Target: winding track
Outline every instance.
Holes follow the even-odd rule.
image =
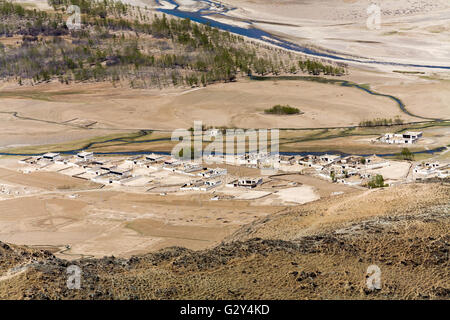
[[[257,81],[272,80],[293,80],[310,81],[322,83],[332,84],[336,84],[345,87],[349,87],[356,88],[365,92],[371,95],[384,97],[388,98],[392,100],[397,104],[401,111],[407,115],[421,119],[435,121],[446,121],[450,119],[446,119],[426,117],[414,114],[407,110],[405,104],[398,98],[392,95],[380,93],[356,83],[347,80],[335,79],[330,79],[321,77],[307,76],[291,76],[271,77],[251,76],[250,78]],[[344,128],[351,128],[349,127],[341,127]]]
[[[409,116],[429,121],[416,122],[412,122],[408,124],[429,122],[436,121],[450,121],[450,119],[432,118],[414,114],[408,111],[404,103],[398,98],[392,95],[380,93],[356,83],[350,81],[338,79],[330,79],[322,77],[306,76],[269,76],[265,77],[259,76],[250,76],[251,80],[259,81],[274,80],[286,80],[284,81],[292,80],[311,81],[315,82],[339,85],[345,87],[352,87],[363,91],[371,95],[385,97],[394,101],[398,106],[402,112]],[[9,114],[18,119],[23,120],[27,120],[72,127],[75,128],[91,130],[93,129],[100,130],[113,130],[122,131],[129,130],[152,131],[164,132],[164,130],[151,129],[145,128],[140,129],[134,128],[107,128],[109,127],[95,128],[89,126],[73,124],[68,121],[59,122],[48,120],[29,117],[20,115],[17,111],[0,111],[0,114]],[[351,129],[361,127],[359,126],[345,126],[341,127],[332,127],[310,128],[277,128],[281,130],[312,130],[335,129]],[[121,140],[120,139],[114,139],[108,142]]]
[[[402,112],[412,117],[424,120],[420,121],[405,123],[403,124],[425,124],[429,123],[450,121],[450,119],[446,119],[426,117],[414,114],[408,111],[404,103],[398,98],[394,96],[377,92],[361,85],[350,81],[338,79],[330,79],[322,77],[306,76],[270,76],[266,77],[252,76],[249,78],[256,81],[277,80],[294,80],[311,81],[355,88],[363,91],[371,95],[385,97],[394,101],[398,106]],[[120,131],[139,130],[138,134],[135,138],[143,137],[152,132],[165,132],[167,130],[127,128],[95,128],[88,126],[73,124],[67,121],[59,122],[48,120],[22,116],[16,111],[0,111],[0,114],[8,114],[18,119],[23,120],[34,121],[88,130],[113,130]],[[169,141],[170,138],[149,139],[136,141],[132,140],[130,141],[129,137],[120,137],[117,138],[93,142],[89,143],[81,148],[60,152],[64,154],[73,154],[93,147],[93,146],[111,142],[121,142],[125,144],[147,143],[161,141]],[[352,129],[361,128],[364,126],[344,126],[342,127],[301,128],[273,128],[281,130],[322,130],[345,129]],[[0,152],[0,155],[13,156],[34,156],[42,154],[28,154],[8,153]],[[98,153],[108,155],[117,154],[128,155],[143,154],[143,152],[117,152],[115,153]],[[445,149],[445,146],[434,150],[429,150],[426,152],[439,152]],[[391,154],[379,155],[382,156],[391,156]],[[385,126],[373,126],[376,127],[387,127]],[[323,139],[328,139],[332,137],[326,137]]]

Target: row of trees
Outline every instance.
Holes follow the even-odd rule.
[[[86,13],[92,16],[97,16],[105,18],[109,15],[116,17],[126,16],[129,11],[129,6],[120,2],[122,1],[106,0],[95,1],[89,0],[47,0],[48,4],[56,11],[60,10],[64,11],[68,6],[73,5],[80,7],[81,12]]]
[[[359,122],[359,126],[363,127],[367,127],[386,126],[397,125],[401,125],[405,122],[398,116],[397,115],[394,119],[388,118],[390,119],[384,118],[378,118],[371,120],[366,120]]]
[[[308,60],[295,63],[283,61],[279,54],[264,50],[246,42],[242,37],[204,25],[194,23],[187,19],[168,19],[165,15],[161,16],[153,15],[150,21],[140,19],[130,20],[131,11],[130,6],[109,0],[101,1],[79,0],[49,0],[49,4],[57,11],[53,13],[25,9],[19,5],[0,0],[0,17],[9,23],[0,25],[0,35],[18,34],[23,36],[23,42],[19,47],[0,48],[0,77],[16,77],[22,83],[22,79],[31,79],[35,82],[46,81],[56,78],[65,83],[90,80],[99,81],[132,81],[133,86],[162,86],[171,85],[204,86],[219,81],[234,81],[239,74],[248,75],[255,73],[260,75],[277,74],[284,72],[296,73],[300,69],[304,71],[318,70],[327,74],[339,74],[342,68]],[[69,31],[65,22],[65,9],[72,4],[80,6],[82,14],[83,30]],[[65,40],[62,36],[70,35],[70,41]]]
[[[322,73],[326,75],[341,76],[345,74],[346,72],[345,68],[341,66],[334,66],[329,64],[325,64],[321,62],[317,61],[309,60],[302,60],[298,62],[300,69],[304,72],[309,72],[307,73],[315,75],[319,75]]]

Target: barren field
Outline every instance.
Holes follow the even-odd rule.
[[[207,250],[194,251],[178,247],[168,248],[157,252],[125,259],[109,257],[71,261],[83,270],[82,290],[68,290],[66,284],[66,261],[54,257],[50,252],[1,243],[0,250],[3,258],[0,263],[0,297],[10,299],[177,299],[181,298],[198,299],[449,299],[448,251],[449,229],[448,217],[449,185],[429,184],[412,184],[381,190],[365,191],[339,196],[339,200],[328,198],[265,217],[254,223],[246,225],[229,237],[226,242]],[[367,290],[365,282],[367,267],[374,264],[381,269],[381,289],[374,292]],[[132,226],[142,232],[155,233],[160,224],[153,222],[136,220],[141,226]],[[36,262],[28,263],[31,254]],[[203,236],[203,228],[197,232]]]
[[[227,13],[228,16],[241,19],[245,21],[252,21],[254,26],[271,33],[301,44],[320,48],[325,51],[337,52],[340,56],[353,57],[359,57],[383,61],[417,64],[448,66],[450,42],[447,35],[450,27],[448,19],[450,8],[449,2],[445,0],[422,1],[414,0],[381,0],[377,1],[361,0],[327,0],[317,1],[289,0],[268,2],[263,0],[253,1],[227,0],[223,2],[238,8]],[[367,9],[372,3],[380,7],[380,25],[378,29],[369,29],[366,22],[369,16]],[[392,66],[385,66],[377,65],[379,69],[392,69]]]
[[[198,193],[177,194],[162,196],[156,194],[132,193],[121,191],[98,189],[101,185],[51,172],[40,172],[23,174],[14,170],[14,159],[2,160],[2,164],[12,168],[0,168],[0,186],[14,186],[16,190],[27,190],[27,192],[13,197],[1,195],[0,200],[0,241],[46,248],[59,253],[67,245],[71,245],[71,250],[60,253],[63,257],[71,259],[87,256],[101,257],[105,255],[111,255],[128,257],[133,254],[147,252],[174,245],[182,245],[192,249],[204,249],[218,243],[240,226],[257,218],[284,209],[280,206],[252,203],[251,198],[242,200],[210,201],[211,195]],[[165,183],[171,182],[164,178]]]
[[[128,257],[134,254],[143,253],[174,245],[184,246],[193,249],[204,249],[218,243],[241,225],[281,209],[273,206],[250,206],[248,201],[209,202],[209,198],[203,198],[199,195],[169,196],[148,195],[109,191],[77,191],[75,199],[69,198],[70,194],[52,193],[40,194],[27,197],[0,201],[1,212],[0,219],[0,240],[5,242],[30,245],[47,248],[55,252],[63,250],[66,245],[70,245],[72,249],[59,255],[71,259],[86,256],[101,257],[105,255]]]
[[[411,78],[397,85],[383,85],[377,86],[377,89],[386,93],[393,93],[404,102],[410,112],[416,115],[433,118],[450,119],[450,80],[444,80],[424,81],[420,79],[413,82]]]
[[[141,129],[159,129],[168,131],[180,128],[189,129],[195,120],[201,120],[204,125],[247,128],[312,128],[353,126],[364,120],[400,117],[405,121],[419,121],[424,120],[404,114],[393,100],[385,97],[373,96],[355,88],[347,88],[336,85],[294,80],[284,81],[254,81],[242,80],[236,83],[219,84],[193,90],[171,90],[167,91],[127,89],[118,90],[107,84],[77,84],[70,87],[54,83],[41,85],[33,88],[7,88],[0,93],[0,122],[3,129],[0,141],[0,147],[9,148],[80,141],[97,137],[132,132]],[[448,83],[429,80],[421,80],[425,84],[414,84],[412,80],[406,81],[397,75],[388,78],[393,84],[386,86],[386,76],[374,76],[369,73],[356,72],[354,76],[357,80],[373,81],[375,90],[400,96],[406,103],[406,108],[411,112],[424,117],[450,118],[448,106],[450,102]],[[264,110],[276,104],[288,104],[301,110],[304,114],[289,116],[264,115]]]
[[[161,179],[162,187],[145,191],[149,188],[104,186],[54,172],[36,172],[25,174],[17,171],[21,166],[17,164],[17,158],[0,160],[0,187],[7,193],[0,196],[0,241],[49,249],[59,256],[69,259],[89,256],[98,257],[109,255],[124,257],[156,250],[171,246],[182,246],[196,250],[209,248],[219,243],[241,226],[267,215],[282,211],[291,206],[333,196],[336,192],[343,193],[355,193],[358,189],[340,185],[335,186],[323,180],[293,173],[291,174],[271,177],[271,183],[255,190],[234,190],[223,186],[211,192],[180,192],[180,184],[192,181],[191,177],[168,175],[167,170],[153,173],[151,179]],[[223,165],[231,175],[260,176],[260,170]],[[211,201],[214,195],[227,198],[219,201]],[[174,185],[172,192],[165,186]],[[70,244],[70,251],[64,248]],[[278,184],[282,187],[274,189]]]
[[[89,136],[111,133],[115,130],[158,129],[173,130],[179,128],[191,128],[195,120],[201,120],[205,125],[248,128],[302,128],[357,125],[360,121],[373,118],[402,116],[406,120],[416,120],[412,117],[404,116],[394,102],[384,97],[374,97],[353,88],[345,88],[334,85],[314,83],[303,81],[268,81],[260,82],[244,80],[236,83],[220,84],[183,92],[163,92],[147,90],[135,90],[124,88],[118,90],[108,85],[96,85],[80,84],[69,87],[53,83],[33,88],[6,90],[0,93],[0,117],[3,129],[2,145],[27,143],[26,137],[37,140],[43,144],[47,137],[47,143],[85,138]],[[289,104],[300,109],[304,114],[292,116],[276,116],[263,114],[265,110],[276,104]],[[21,119],[14,117],[13,112],[17,112]],[[15,130],[18,126],[23,128],[20,133]],[[89,126],[84,126],[80,121],[84,121]]]

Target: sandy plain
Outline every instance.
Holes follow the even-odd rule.
[[[263,0],[226,0],[223,2],[238,9],[226,13],[228,16],[252,22],[254,26],[298,43],[337,53],[342,56],[367,58],[382,61],[412,64],[440,65],[448,66],[450,43],[448,36],[450,26],[448,16],[450,9],[450,3],[444,0],[430,1],[406,0],[379,0],[375,1],[363,0],[326,0],[322,1],[288,0],[268,2]],[[367,11],[372,4],[377,5],[380,10],[380,23],[379,28],[368,28],[367,21],[371,14]],[[393,68],[385,66],[376,66],[380,68]]]
[[[353,126],[364,120],[400,117],[406,122],[423,121],[423,119],[409,116],[403,113],[395,102],[389,98],[371,95],[355,88],[349,88],[336,85],[293,80],[283,81],[252,81],[244,79],[235,83],[213,85],[195,90],[188,89],[146,90],[129,89],[125,87],[119,90],[108,84],[88,84],[80,83],[69,87],[54,83],[25,88],[4,87],[0,95],[0,123],[3,128],[0,143],[1,148],[19,146],[58,143],[145,129],[172,130],[180,128],[187,129],[193,126],[194,121],[201,120],[205,126],[252,128],[312,128]],[[406,108],[411,112],[423,117],[450,118],[450,83],[444,81],[426,80],[416,83],[402,75],[393,75],[387,84],[385,76],[376,77],[366,72],[367,78],[378,92],[396,95],[405,100]],[[288,104],[301,110],[303,114],[291,116],[276,116],[264,114],[264,110],[276,104]],[[360,73],[351,76],[364,81],[364,74]]]
[[[54,172],[34,172],[26,174],[16,170],[23,165],[17,164],[17,158],[1,159],[0,178],[0,187],[15,186],[14,190],[27,190],[27,192],[13,197],[7,196],[0,197],[0,241],[48,249],[67,259],[75,259],[81,257],[112,255],[124,257],[156,250],[171,246],[182,246],[192,249],[205,249],[216,245],[243,225],[250,223],[256,219],[285,210],[291,206],[333,196],[338,189],[342,193],[352,193],[359,190],[342,185],[335,187],[325,181],[295,173],[271,178],[274,184],[284,185],[279,189],[275,189],[271,186],[266,186],[253,190],[233,190],[224,186],[213,192],[181,192],[178,186],[168,193],[146,192],[147,188],[119,187],[105,186]],[[260,171],[256,169],[226,166],[231,173],[238,172],[247,176],[257,176]],[[211,201],[214,195],[226,198],[218,201]],[[170,183],[165,178],[163,183]]]

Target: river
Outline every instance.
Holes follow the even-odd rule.
[[[356,156],[368,157],[374,155],[373,153],[369,154],[350,154],[338,151],[329,150],[331,151],[315,152],[311,151],[307,152],[279,152],[279,155],[286,155],[301,156],[312,155],[319,156],[327,154],[331,154],[343,156],[358,155]],[[107,152],[95,152],[95,155],[100,156],[131,156],[148,155],[153,153],[163,155],[170,155],[170,152],[163,152],[151,151],[148,150],[144,151],[135,151],[129,152],[125,151]],[[26,157],[35,156],[41,156],[45,153],[4,153],[0,152],[0,156],[22,156]],[[446,147],[439,147],[434,149],[411,152],[414,154],[430,154],[439,153],[447,149]],[[72,150],[57,152],[63,155],[74,155],[87,149],[78,149]],[[393,157],[399,154],[397,153],[386,153],[384,154],[376,154],[376,156],[383,157]],[[141,142],[129,142],[129,144],[139,143]]]
[[[207,0],[195,0],[204,4],[204,8],[199,9],[193,12],[180,10],[177,2],[173,0],[165,0],[174,7],[170,9],[166,8],[159,8],[158,11],[174,16],[182,18],[187,18],[193,21],[203,24],[207,24],[216,28],[253,39],[258,40],[286,49],[317,57],[330,59],[344,63],[348,62],[364,64],[370,64],[389,65],[403,67],[408,67],[434,69],[450,69],[450,66],[420,65],[422,64],[406,64],[394,62],[383,61],[379,61],[368,59],[367,60],[341,57],[335,54],[320,52],[280,38],[262,30],[255,28],[251,21],[243,21],[250,26],[246,28],[220,22],[207,17],[213,14],[228,17],[226,13],[237,8],[228,8],[218,2]],[[154,0],[160,5],[162,5],[161,0]]]

